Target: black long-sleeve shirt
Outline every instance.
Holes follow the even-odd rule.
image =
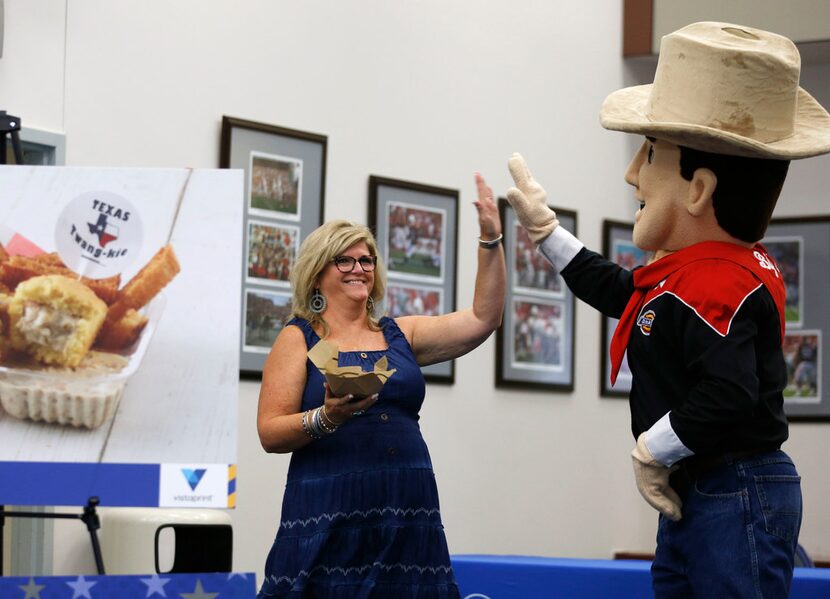
[[[707,455],[778,447],[788,436],[788,427],[783,408],[783,390],[788,379],[783,355],[779,312],[769,291],[749,270],[727,261],[711,260],[693,264],[676,271],[649,295],[633,327],[627,348],[628,362],[634,377],[630,397],[632,432],[636,438],[669,412],[671,427],[683,445],[696,454]],[[619,319],[634,290],[633,273],[583,247],[560,273],[575,295],[608,316]],[[747,292],[742,298],[722,298],[718,288],[726,282]]]

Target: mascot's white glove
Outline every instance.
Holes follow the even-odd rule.
[[[682,516],[681,512],[682,502],[679,497],[669,485],[669,476],[677,467],[668,468],[659,463],[651,454],[645,442],[645,432],[638,437],[637,444],[632,453],[634,473],[637,486],[640,493],[649,504],[664,515],[674,521],[679,521]]]
[[[534,179],[523,157],[519,153],[514,153],[509,160],[508,166],[516,187],[511,187],[507,192],[507,199],[516,212],[518,219],[534,243],[539,244],[552,233],[559,223],[554,211],[549,208],[546,203],[546,192]]]

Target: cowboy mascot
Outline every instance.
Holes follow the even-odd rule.
[[[787,173],[789,161],[830,152],[830,115],[799,85],[800,57],[791,40],[765,31],[722,23],[695,23],[663,37],[654,83],[616,91],[601,106],[601,123],[605,128],[643,135],[645,139],[624,175],[638,201],[632,240],[640,248],[655,253],[649,265],[629,271],[591,251],[559,224],[542,187],[534,180],[523,158],[516,153],[508,163],[516,186],[506,193],[522,225],[576,296],[619,322],[611,344],[612,382],[626,351],[633,379],[630,397],[631,423],[636,445],[632,453],[636,485],[647,502],[660,512],[655,557],[652,567],[653,587],[657,597],[787,597],[791,581],[802,511],[800,479],[792,460],[779,448],[789,435],[782,394],[788,378],[783,353],[785,290],[782,276],[759,240],[763,237]]]

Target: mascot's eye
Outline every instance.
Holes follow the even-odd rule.
[[[647,156],[647,162],[652,165],[654,154],[654,149],[653,145],[650,145],[649,148]]]

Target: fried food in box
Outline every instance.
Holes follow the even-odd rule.
[[[165,287],[181,269],[171,246],[163,247],[120,291],[120,276],[99,280],[80,278],[65,266],[57,254],[42,254],[32,258],[0,255],[0,404],[7,413],[15,417],[86,428],[97,428],[114,412],[129,377],[138,364],[135,355],[116,354],[135,344],[148,323],[149,317],[139,311]]]
[[[357,398],[362,398],[379,392],[389,378],[395,373],[396,369],[389,370],[386,355],[376,362],[372,372],[363,371],[360,366],[339,366],[339,350],[337,345],[320,339],[307,353],[309,359],[321,372],[325,377],[334,395],[339,396],[350,394]]]
[[[9,339],[12,348],[27,354],[44,364],[73,367],[78,365],[92,345],[104,321],[107,310],[106,304],[81,282],[61,275],[43,275],[28,279],[18,285],[9,305]]]

